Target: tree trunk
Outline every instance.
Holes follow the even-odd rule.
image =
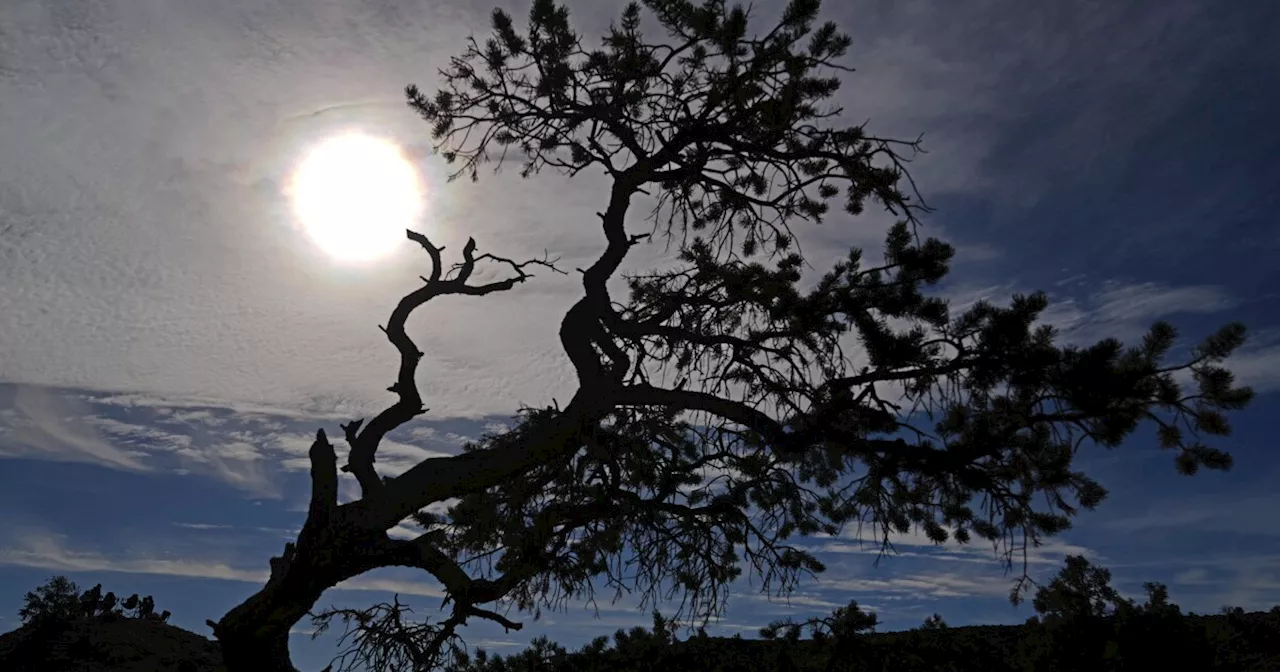
[[[260,670],[264,672],[299,672],[292,664],[289,653],[288,629],[264,629],[254,632],[236,631],[231,634],[224,634],[219,640],[224,666],[227,672],[246,672],[250,670]]]
[[[296,544],[286,544],[284,556],[271,559],[271,576],[262,589],[231,610],[217,623],[210,623],[219,642],[227,672],[298,672],[291,662],[289,651],[289,631],[310,612],[325,590],[381,564],[359,549],[376,547],[369,535],[336,526],[318,530],[308,523]]]
[[[312,590],[287,589],[282,586],[268,586],[226,614],[215,628],[227,672],[298,672],[291,662],[289,651],[289,633],[292,627],[306,615],[321,595],[324,589]]]
[[[324,591],[348,579],[385,564],[379,554],[388,540],[384,531],[363,523],[349,512],[343,513],[337,505],[337,469],[334,451],[323,430],[319,430],[310,451],[312,486],[310,509],[296,543],[286,543],[283,556],[270,558],[270,576],[262,589],[231,610],[217,623],[207,621],[219,642],[227,672],[298,672],[291,662],[289,651],[290,629],[310,612]]]
[[[289,634],[292,627],[308,614],[326,589],[340,582],[334,579],[339,573],[327,568],[300,563],[295,555],[293,563],[283,569],[281,575],[272,577],[264,588],[227,613],[214,628],[223,655],[226,672],[297,672],[289,656]]]

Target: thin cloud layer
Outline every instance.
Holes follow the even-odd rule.
[[[59,572],[86,572],[140,574],[261,584],[267,580],[267,571],[238,568],[224,563],[204,561],[192,558],[169,559],[165,558],[110,556],[95,552],[70,550],[59,537],[46,534],[32,533],[15,542],[13,546],[0,549],[0,565],[7,565],[36,568]],[[367,591],[408,595],[431,598],[443,598],[445,592],[433,580],[409,581],[381,578],[359,577],[342,582],[332,589],[339,591]]]
[[[411,244],[375,268],[342,267],[317,253],[295,224],[281,187],[308,147],[330,135],[355,128],[399,141],[424,174],[428,204],[420,229],[453,254],[473,235],[481,251],[512,257],[552,255],[568,270],[588,264],[605,246],[596,219],[606,185],[600,176],[516,178],[515,171],[447,185],[445,164],[429,154],[429,128],[405,107],[399,93],[411,81],[430,91],[439,65],[487,27],[489,5],[466,2],[351,2],[286,0],[157,3],[52,0],[0,4],[0,396],[0,456],[9,489],[0,517],[0,583],[15,606],[32,571],[162,578],[180,595],[216,585],[219,595],[248,595],[263,582],[268,559],[295,535],[307,503],[307,453],[316,429],[371,415],[390,401],[397,354],[379,330],[399,296],[416,288],[429,260]],[[1028,552],[1029,572],[1042,580],[1069,554],[1085,554],[1112,568],[1120,591],[1136,596],[1145,580],[1164,580],[1183,607],[1212,612],[1224,603],[1262,609],[1280,601],[1280,539],[1270,527],[1277,459],[1267,450],[1280,382],[1280,310],[1268,261],[1280,252],[1273,225],[1279,146],[1266,140],[1280,106],[1259,82],[1280,67],[1274,12],[1205,2],[1043,4],[997,0],[962,3],[828,0],[826,13],[853,31],[852,73],[840,100],[848,119],[881,134],[925,139],[913,173],[935,211],[922,232],[957,244],[953,276],[937,289],[955,305],[1044,288],[1055,302],[1043,318],[1072,343],[1139,338],[1155,319],[1172,319],[1189,342],[1228,320],[1243,320],[1257,335],[1231,364],[1239,380],[1263,393],[1226,446],[1238,456],[1236,472],[1187,480],[1151,468],[1154,446],[1087,458],[1115,493],[1098,514],[1082,514],[1075,529]],[[418,380],[429,414],[384,441],[377,464],[389,476],[506,425],[519,405],[565,401],[577,382],[557,339],[560,318],[582,291],[578,276],[541,273],[511,292],[430,302],[407,325],[424,354]],[[710,631],[748,636],[774,617],[819,615],[856,598],[893,627],[912,627],[936,610],[954,624],[1025,619],[1006,602],[1011,583],[989,545],[933,545],[917,531],[891,537],[898,552],[879,560],[873,538],[860,545],[851,533],[803,542],[830,568],[822,580],[803,584],[787,603],[735,585],[727,616]],[[510,648],[542,632],[568,645],[650,621],[631,595],[612,605],[604,596],[598,621],[582,603],[548,615],[517,637],[473,627],[468,636]],[[799,232],[815,278],[854,244],[876,257],[889,216],[871,213]],[[440,588],[421,574],[378,573],[346,582],[334,599],[377,600],[393,591],[439,607]],[[615,16],[620,4],[570,1],[581,32],[596,36]],[[663,263],[661,243],[635,249],[628,271]],[[400,539],[421,531],[407,521],[390,532]],[[343,476],[341,500],[356,497],[355,482]],[[775,17],[782,2],[769,0],[755,9]]]
[[[310,414],[358,416],[381,406],[396,354],[376,330],[399,295],[412,288],[428,261],[406,241],[402,254],[375,269],[345,270],[318,256],[294,227],[279,186],[306,146],[351,126],[391,136],[420,152],[430,130],[402,105],[398,92],[409,81],[432,87],[438,63],[462,47],[461,36],[485,30],[487,9],[467,3],[354,7],[328,1],[297,12],[294,2],[236,2],[156,8],[144,3],[51,3],[0,10],[5,42],[1,155],[24,160],[0,164],[5,242],[0,244],[0,284],[24,289],[0,296],[0,380],[159,396],[159,400],[206,399],[218,404],[276,407]],[[929,194],[983,196],[1010,191],[1009,179],[1044,174],[1042,170],[1009,170],[993,159],[1019,106],[1051,95],[1051,74],[1090,70],[1100,76],[1081,83],[1096,93],[1112,92],[1161,67],[1159,55],[1169,34],[1190,36],[1200,11],[1177,5],[1141,16],[1109,7],[1080,8],[1049,21],[1039,11],[992,0],[959,11],[923,3],[860,3],[828,10],[855,32],[854,64],[845,102],[849,115],[887,134],[928,134],[931,151],[917,160],[918,179]],[[482,417],[569,395],[574,381],[556,338],[559,318],[581,290],[573,278],[547,275],[504,295],[430,303],[409,325],[425,354],[420,377],[427,403],[439,417]],[[439,159],[422,158],[431,203],[421,228],[452,249],[474,234],[482,250],[516,256],[552,253],[574,268],[603,249],[593,214],[600,206],[599,179],[588,177],[570,182],[549,174],[523,183],[512,175],[488,176],[478,184],[445,184]],[[807,233],[815,259],[837,256],[848,243],[878,245],[883,225],[835,219],[833,226]],[[1046,138],[1044,168],[1085,162],[1076,138],[1096,132],[1103,110],[1093,108]],[[573,8],[584,33],[603,28],[617,8],[584,4]],[[1092,70],[1105,53],[1089,46],[1123,34],[1123,59]],[[1185,88],[1167,87],[1151,98],[1154,111],[1171,108],[1191,93]],[[935,217],[929,226],[964,233],[963,223]],[[1223,58],[1221,44],[1211,43],[1203,63]],[[778,2],[757,8],[763,18],[777,13]],[[1046,49],[1024,48],[1032,37]]]

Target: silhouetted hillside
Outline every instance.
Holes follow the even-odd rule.
[[[1280,672],[1280,611],[1251,613],[1235,612],[1219,615],[1186,615],[1169,622],[1119,625],[1112,617],[1086,623],[1059,622],[1049,626],[1034,619],[1023,625],[948,627],[860,635],[842,644],[809,640],[793,641],[694,636],[674,643],[641,629],[624,632],[608,647],[600,639],[573,653],[544,640],[523,651],[503,658],[474,652],[451,667],[450,672],[586,672],[590,670],[688,672],[808,672],[851,672],[891,670],[895,672],[1113,672],[1133,670],[1164,669],[1228,672]]]
[[[26,626],[0,636],[0,671],[16,672],[224,672],[216,643],[202,636],[155,620],[122,619],[113,621],[87,620],[41,627]],[[827,670],[831,649],[809,639],[793,643],[755,639],[698,636],[661,646],[633,630],[625,644],[604,649],[588,646],[577,652],[558,655],[528,655],[539,647],[511,656],[453,668],[458,671],[483,670],[490,672],[572,672],[607,669],[611,672],[660,669],[664,672],[722,672]],[[1048,669],[1028,657],[1047,637],[1036,625],[981,625],[867,634],[858,638],[849,656],[835,670],[992,672]],[[1201,665],[1169,669],[1221,670],[1235,672],[1280,672],[1280,613],[1239,613],[1223,615],[1187,615],[1184,622],[1196,634],[1182,642],[1171,641],[1160,632],[1151,632],[1153,648],[1141,651],[1144,659],[1106,669],[1145,669],[1143,665],[1174,662],[1157,659],[1176,655],[1196,655],[1178,650],[1176,645],[1201,642],[1208,659]],[[1071,645],[1087,649],[1107,642],[1075,638]],[[1133,657],[1137,651],[1131,642],[1118,658]],[[1055,669],[1075,670],[1069,663]]]
[[[0,670],[7,672],[223,672],[220,653],[216,643],[204,637],[156,620],[131,619],[105,620],[78,619],[72,622],[54,623],[41,626],[27,625],[0,636]]]

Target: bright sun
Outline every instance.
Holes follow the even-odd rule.
[[[297,219],[307,234],[322,251],[342,262],[366,262],[385,256],[405,242],[405,230],[414,226],[423,209],[423,186],[417,170],[405,157],[398,146],[390,141],[358,133],[350,133],[328,139],[315,146],[296,168],[286,190]]]

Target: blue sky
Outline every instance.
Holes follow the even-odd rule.
[[[376,266],[346,267],[321,256],[295,228],[280,188],[306,147],[333,133],[354,128],[392,138],[417,158],[429,195],[421,229],[448,247],[474,234],[483,249],[514,257],[550,250],[572,268],[599,254],[600,181],[544,176],[522,183],[512,174],[446,186],[438,160],[425,156],[428,129],[403,106],[399,91],[410,81],[431,90],[436,68],[484,26],[490,3],[237,0],[216,3],[20,0],[0,7],[0,453],[0,630],[15,625],[22,594],[55,572],[121,592],[151,593],[177,624],[196,631],[252,592],[302,516],[308,437],[384,405],[396,355],[375,328],[426,265],[410,246]],[[1232,368],[1261,394],[1223,445],[1237,457],[1234,471],[1181,478],[1144,433],[1118,451],[1089,453],[1083,460],[1113,496],[1034,557],[1033,576],[1045,577],[1069,551],[1086,553],[1112,569],[1121,591],[1137,594],[1143,580],[1162,580],[1185,608],[1211,612],[1226,604],[1263,609],[1280,602],[1280,465],[1270,430],[1280,407],[1279,229],[1274,222],[1280,191],[1280,101],[1269,82],[1280,69],[1280,8],[1265,2],[981,2],[842,2],[826,11],[856,37],[843,99],[851,116],[883,134],[926,137],[914,174],[933,207],[927,230],[958,244],[956,272],[940,290],[956,303],[1044,288],[1055,301],[1046,317],[1072,341],[1138,336],[1154,319],[1170,319],[1190,340],[1231,319],[1246,322],[1254,336]],[[540,277],[509,294],[432,304],[409,323],[425,356],[419,377],[431,414],[394,434],[378,463],[391,474],[425,457],[452,452],[524,403],[543,404],[572,394],[574,378],[555,338],[559,317],[580,291],[572,278]],[[1007,604],[1008,580],[988,548],[935,549],[909,534],[880,566],[854,539],[813,539],[830,571],[802,587],[788,608],[740,586],[716,632],[750,634],[776,616],[820,614],[855,598],[877,610],[889,627],[910,627],[937,611],[953,624],[1022,621],[1032,612]],[[540,632],[569,645],[650,620],[626,599],[593,615],[578,603],[510,636],[484,623],[466,632],[472,644],[521,645]],[[410,572],[379,572],[325,595],[327,603],[361,605],[406,593],[427,614],[439,604],[435,584]],[[800,233],[818,269],[852,244],[876,248],[887,220],[874,214]],[[598,31],[615,11],[609,3],[569,3],[583,33]],[[321,668],[333,643],[298,640],[294,659],[305,668]],[[633,270],[661,258],[656,247],[636,250]]]

